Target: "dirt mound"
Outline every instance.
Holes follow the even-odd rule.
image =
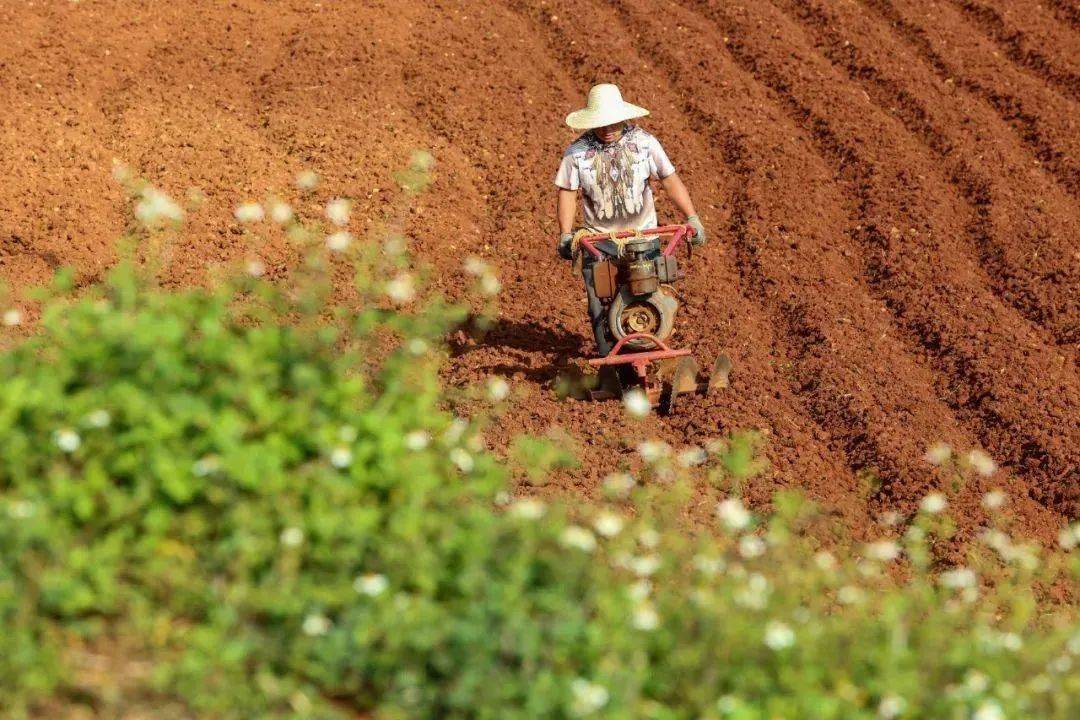
[[[198,186],[208,199],[167,273],[175,283],[202,282],[210,265],[249,253],[240,228],[228,226],[235,203],[287,189],[293,172],[311,166],[324,177],[323,188],[355,197],[358,233],[382,223],[393,170],[417,147],[431,147],[439,160],[438,181],[408,216],[413,249],[442,271],[445,289],[463,294],[462,260],[476,254],[498,267],[505,288],[500,325],[483,340],[457,342],[448,377],[456,382],[505,373],[530,395],[492,433],[497,442],[518,431],[563,426],[581,440],[584,468],[555,486],[591,495],[605,473],[634,459],[630,439],[643,433],[615,405],[560,402],[552,389],[559,371],[590,349],[580,283],[554,255],[553,171],[572,134],[560,122],[594,81],[618,81],[627,97],[654,110],[646,125],[662,140],[689,186],[713,239],[689,270],[677,339],[707,358],[725,348],[735,360],[732,389],[648,428],[678,447],[750,426],[767,433],[771,471],[746,489],[752,502],[765,503],[776,488],[798,486],[842,516],[858,537],[877,533],[872,520],[886,511],[911,512],[925,492],[945,482],[921,458],[931,442],[986,449],[1002,466],[999,475],[965,486],[956,502],[969,535],[983,521],[980,494],[1000,484],[1016,498],[1012,508],[1025,530],[1046,540],[1080,509],[1080,74],[1080,28],[1070,3],[872,0],[841,4],[796,0],[738,5],[705,0],[431,2],[129,3],[7,4],[0,12],[0,168],[0,276],[18,290],[44,280],[57,265],[72,264],[88,282],[112,261],[111,240],[122,230],[127,204],[109,172],[116,157],[179,197]],[[286,245],[270,242],[258,252],[275,273],[293,260]],[[863,492],[870,475],[881,487]]]

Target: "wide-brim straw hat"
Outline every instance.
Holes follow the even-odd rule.
[[[602,127],[624,121],[649,115],[649,111],[643,108],[624,101],[618,87],[613,84],[599,84],[592,87],[589,92],[586,107],[568,114],[565,121],[569,127],[579,130],[588,130]]]

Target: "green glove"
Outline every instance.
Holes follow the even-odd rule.
[[[572,251],[573,233],[562,233],[557,246],[558,255],[564,259],[570,260],[573,256]]]
[[[704,244],[706,240],[706,233],[702,223],[698,215],[694,214],[686,219],[686,223],[694,229],[694,234],[689,240],[690,243],[695,246],[700,246]]]

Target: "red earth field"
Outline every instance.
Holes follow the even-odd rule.
[[[435,0],[164,2],[128,0],[0,4],[0,275],[29,319],[37,311],[22,292],[68,264],[89,284],[116,259],[112,244],[130,216],[130,203],[110,173],[115,158],[178,198],[199,187],[207,202],[193,217],[164,274],[177,285],[205,282],[212,266],[243,259],[253,250],[231,212],[237,203],[276,191],[288,199],[294,173],[311,167],[323,178],[311,212],[339,193],[355,200],[353,232],[378,234],[397,191],[392,176],[415,148],[429,148],[437,158],[436,182],[406,215],[410,246],[455,297],[469,294],[463,259],[479,255],[498,269],[503,285],[499,325],[484,338],[455,341],[446,379],[459,383],[503,373],[523,397],[490,433],[497,446],[517,432],[562,427],[579,439],[583,466],[541,490],[594,495],[605,473],[634,461],[634,439],[655,434],[678,448],[747,427],[763,431],[771,469],[745,489],[750,502],[761,507],[777,489],[797,487],[833,511],[857,538],[879,533],[884,512],[908,513],[944,479],[922,459],[930,443],[985,449],[1002,467],[993,478],[975,478],[952,501],[964,535],[984,521],[981,493],[1000,485],[1021,530],[1046,541],[1080,512],[1080,11],[1074,0],[777,0],[750,2],[629,0],[456,2]],[[706,360],[724,348],[736,362],[730,390],[645,425],[627,419],[619,405],[558,400],[554,380],[576,359],[591,352],[580,282],[555,254],[553,171],[574,134],[561,123],[597,80],[620,83],[627,98],[654,111],[644,124],[661,139],[690,189],[712,238],[687,273],[676,339]],[[256,250],[275,277],[295,260],[285,241],[271,240]],[[866,476],[878,476],[881,488],[865,492]]]

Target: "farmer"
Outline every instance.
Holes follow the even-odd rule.
[[[585,227],[590,233],[649,229],[658,225],[649,179],[658,179],[669,197],[696,232],[691,241],[695,246],[704,243],[706,234],[687,190],[658,140],[645,130],[629,121],[650,114],[647,110],[624,101],[618,86],[611,84],[599,84],[590,89],[586,107],[569,114],[565,123],[572,128],[586,131],[570,145],[564,154],[554,183],[558,186],[557,216],[560,234],[557,249],[563,259],[572,259],[575,251],[574,242],[578,190],[582,194]],[[582,271],[588,298],[588,311],[598,351],[604,357],[613,347],[606,331],[602,304],[593,288],[593,264],[597,261],[588,253],[583,253]]]

